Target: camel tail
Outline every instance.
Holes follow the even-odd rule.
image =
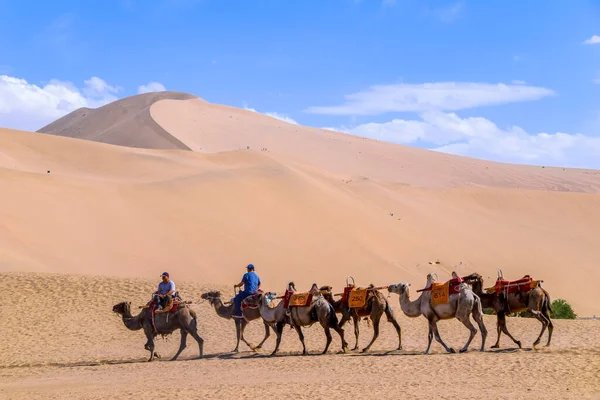
[[[551,313],[555,313],[554,312],[551,307],[551,300],[550,295],[546,290],[542,288],[543,291],[546,296],[546,301],[548,309]]]

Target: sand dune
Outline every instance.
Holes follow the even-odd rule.
[[[150,114],[159,125],[194,151],[216,152],[250,148],[256,150],[266,148],[269,152],[283,155],[349,178],[367,177],[374,180],[399,183],[422,187],[497,187],[598,193],[600,189],[600,171],[541,167],[498,163],[447,154],[363,138],[342,133],[290,124],[268,116],[232,107],[208,103],[200,99],[185,100],[161,100],[150,106]]]
[[[170,91],[148,93],[132,96],[112,102],[96,109],[80,108],[39,129],[38,132],[48,134],[82,139],[124,146],[157,149],[188,149],[186,146],[155,123],[149,116],[149,108],[155,102],[164,99],[191,99],[197,97],[189,94]]]
[[[264,282],[278,291],[291,279],[304,288],[314,283],[340,286],[349,274],[362,283],[387,284],[405,280],[421,286],[427,273],[433,270],[445,280],[453,269],[464,274],[479,271],[491,286],[497,269],[502,269],[507,277],[519,278],[526,273],[544,281],[553,298],[567,298],[581,315],[600,314],[598,292],[581,290],[581,279],[600,280],[595,258],[600,243],[596,231],[600,221],[600,197],[594,194],[491,188],[417,188],[365,179],[349,181],[321,169],[272,152],[241,150],[210,154],[193,152],[134,149],[46,135],[3,130],[0,137],[9,157],[2,157],[0,190],[3,194],[0,265],[3,271],[33,271],[151,277],[167,269],[174,277],[229,285],[239,281],[247,262],[255,263]],[[439,258],[441,265],[427,264]]]
[[[14,302],[6,291],[0,292],[0,308],[3,320],[3,334],[12,339],[0,341],[0,397],[5,399],[124,398],[144,398],[156,395],[157,386],[169,381],[169,394],[184,398],[248,398],[266,395],[281,397],[343,399],[350,393],[373,393],[379,397],[424,398],[458,397],[463,398],[528,398],[543,391],[545,398],[592,398],[600,394],[600,338],[590,333],[600,329],[600,321],[556,321],[552,347],[533,351],[530,346],[539,331],[539,324],[532,319],[514,318],[509,319],[511,331],[524,342],[524,350],[515,349],[509,339],[503,336],[501,351],[479,352],[480,337],[476,335],[467,354],[446,355],[439,344],[433,343],[431,356],[422,355],[427,343],[427,326],[424,318],[411,319],[401,314],[396,294],[389,298],[403,330],[403,351],[391,351],[397,344],[397,337],[391,324],[382,321],[380,336],[369,353],[336,354],[340,351],[339,337],[335,334],[329,354],[320,356],[325,341],[322,329],[317,325],[304,329],[309,356],[301,356],[301,344],[294,330],[284,329],[280,357],[262,358],[274,349],[274,337],[269,338],[260,354],[254,353],[242,344],[240,354],[229,353],[235,345],[235,332],[232,321],[219,318],[208,303],[192,305],[199,318],[199,333],[205,340],[205,360],[189,360],[197,356],[198,346],[190,344],[176,363],[146,362],[148,352],[143,347],[145,340],[142,331],[128,331],[118,316],[111,312],[112,305],[125,300],[131,301],[134,306],[145,303],[157,279],[91,277],[54,274],[0,273],[0,280],[12,282],[27,301]],[[439,322],[440,333],[449,346],[462,346],[467,338],[467,329],[455,320]],[[218,287],[190,281],[179,281],[180,290],[188,299],[197,301],[203,291]],[[157,339],[157,351],[165,358],[171,357],[179,345],[179,334],[175,333],[165,340]],[[255,344],[263,338],[263,325],[255,321],[248,325],[246,337]],[[374,330],[361,321],[359,345],[363,348],[371,339]],[[495,340],[494,319],[487,315],[485,321],[490,331],[488,342]],[[352,325],[347,325],[346,333],[353,345]],[[231,290],[223,286],[224,293]]]

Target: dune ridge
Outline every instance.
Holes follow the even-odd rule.
[[[150,118],[149,109],[155,102],[164,99],[175,99],[179,100],[197,98],[197,96],[185,93],[170,91],[164,91],[141,94],[120,99],[95,109],[85,108],[80,108],[39,129],[39,133],[69,137],[131,147],[158,149],[189,149],[186,145],[163,129]]]

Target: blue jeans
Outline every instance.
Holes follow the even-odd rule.
[[[251,295],[251,293],[249,293],[242,291],[237,294],[234,298],[234,309],[233,316],[241,318],[243,316],[242,314],[241,305],[243,300],[247,297]]]

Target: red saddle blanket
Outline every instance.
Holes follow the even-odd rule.
[[[496,294],[503,293],[510,293],[525,292],[529,291],[537,286],[537,281],[534,281],[531,277],[527,276],[516,281],[501,280],[497,280],[494,286],[494,290]]]
[[[167,310],[162,312],[174,313],[178,310],[179,306],[179,301],[180,303],[182,299],[176,298],[170,302],[171,306],[171,308]],[[148,304],[148,306],[152,312],[153,314],[157,307],[157,306],[156,302],[152,299]],[[165,308],[169,306],[169,302],[165,307]]]
[[[258,308],[258,305],[252,305],[247,303],[246,299],[247,298],[243,299],[241,305],[241,309],[244,310],[250,308],[250,309],[254,309]],[[253,295],[257,293],[261,293],[264,292],[260,289],[253,293]]]
[[[460,284],[464,282],[464,278],[458,277],[460,278],[454,278],[444,283],[448,285],[449,294],[456,294],[460,292]],[[420,290],[418,291],[428,291],[432,290],[432,286],[428,287]]]
[[[351,292],[354,288],[353,286],[348,286],[344,288],[344,291],[342,295],[342,302],[344,303],[348,303],[349,299],[349,296]]]

